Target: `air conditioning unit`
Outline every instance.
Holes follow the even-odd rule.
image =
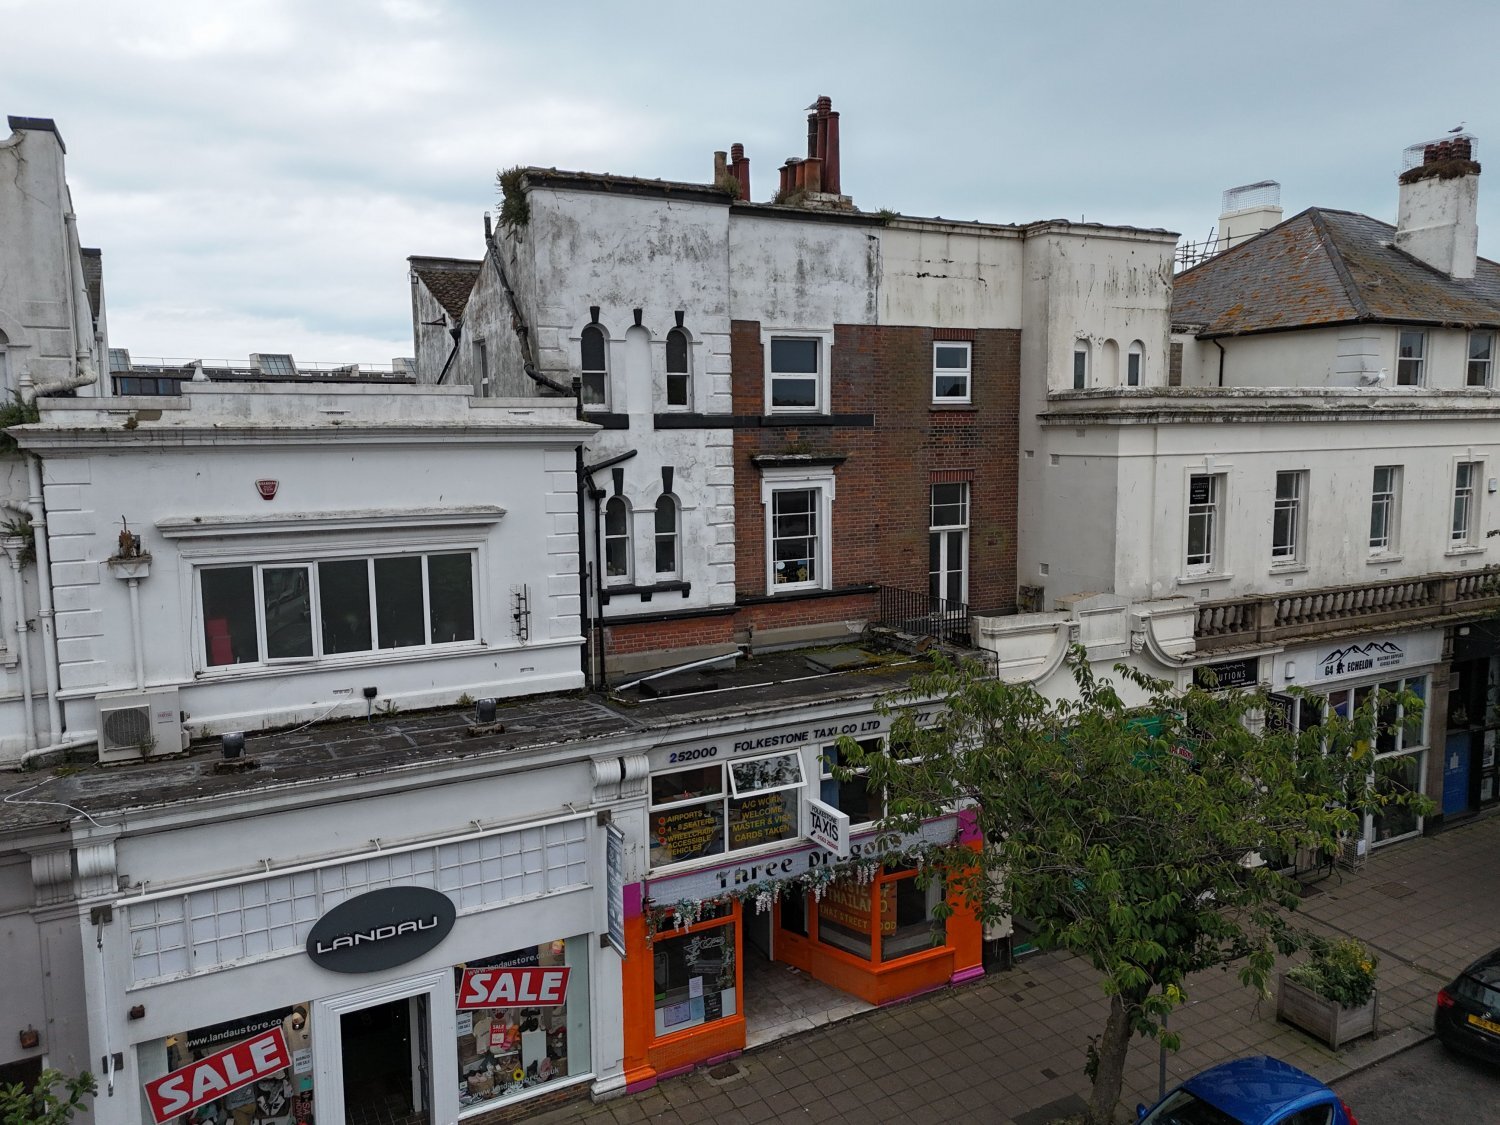
[[[155,757],[179,753],[187,748],[188,736],[182,725],[178,689],[172,688],[141,692],[137,691],[100,694],[97,698],[98,761],[105,764],[142,761]]]

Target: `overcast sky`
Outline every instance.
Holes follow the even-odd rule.
[[[1500,5],[1490,0],[1266,0],[1254,5],[1195,0],[846,3],[484,3],[459,0],[0,0],[0,112],[54,118],[68,146],[68,174],[84,243],[103,248],[111,343],[144,356],[242,358],[252,351],[290,351],[301,361],[382,361],[412,353],[407,255],[481,256],[483,212],[496,206],[495,170],[519,163],[702,182],[711,178],[712,151],[743,141],[752,162],[754,199],[769,199],[783,158],[805,153],[805,107],[825,93],[841,113],[843,188],[862,208],[1003,222],[1066,218],[1168,228],[1202,240],[1215,224],[1224,188],[1268,178],[1280,180],[1286,216],[1313,205],[1354,210],[1394,222],[1401,149],[1460,124],[1500,152],[1500,69],[1484,62],[1500,40]],[[1481,196],[1480,254],[1500,257],[1500,184]]]

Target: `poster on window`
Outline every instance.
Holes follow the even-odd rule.
[[[653,814],[651,820],[653,843],[652,866],[698,858],[723,852],[722,806],[716,803],[669,810]]]
[[[310,1005],[298,1005],[170,1036],[164,1042],[167,1073],[143,1083],[143,1094],[155,1125],[314,1125]]]
[[[790,838],[796,834],[796,791],[783,790],[731,800],[729,819],[729,844],[731,851]]]

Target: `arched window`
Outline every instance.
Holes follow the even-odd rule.
[[[690,349],[686,332],[679,328],[674,328],[668,334],[666,341],[666,400],[669,407],[688,407],[691,401],[690,384]]]
[[[1143,359],[1144,351],[1143,344],[1137,340],[1130,345],[1127,355],[1126,368],[1126,385],[1133,387],[1141,386],[1143,377]]]
[[[655,569],[658,574],[678,574],[678,505],[672,494],[664,494],[658,500],[655,507]]]
[[[629,526],[630,522],[628,505],[622,497],[615,496],[606,503],[604,511],[604,539],[605,573],[607,580],[628,582],[630,578],[630,560],[631,556]]]
[[[1084,339],[1078,339],[1075,343],[1073,358],[1073,376],[1072,385],[1073,389],[1084,389],[1088,386],[1090,362],[1090,343]]]
[[[581,401],[586,408],[607,409],[609,404],[608,385],[607,342],[603,330],[596,325],[590,324],[583,329],[580,340],[581,360]]]

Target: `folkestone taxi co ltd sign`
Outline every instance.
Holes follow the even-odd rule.
[[[456,910],[451,900],[440,892],[422,886],[387,887],[353,897],[330,910],[314,924],[306,943],[307,955],[319,966],[340,973],[369,973],[401,965],[420,956],[439,945],[453,928]]]

